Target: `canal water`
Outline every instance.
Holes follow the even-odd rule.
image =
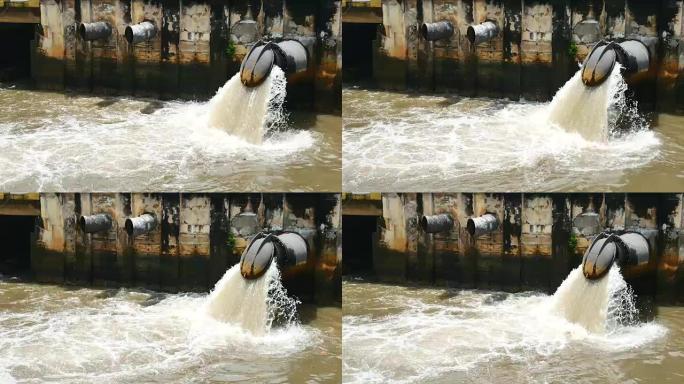
[[[228,131],[215,122],[209,124],[208,117],[218,115],[209,102],[162,101],[131,97],[105,97],[64,92],[50,92],[36,91],[20,84],[0,84],[0,189],[27,192],[61,190],[80,191],[129,190],[142,191],[181,190],[185,192],[220,190],[240,191],[269,190],[339,191],[341,172],[341,118],[337,116],[291,110],[286,130],[280,125],[266,134],[261,141]]]
[[[515,190],[552,191],[668,191],[684,189],[684,117],[661,114],[651,126],[638,119],[620,131],[613,130],[604,141],[602,131],[588,131],[584,123],[602,126],[603,120],[615,118],[605,112],[606,102],[595,105],[605,111],[599,114],[594,109],[562,113],[564,107],[588,104],[584,100],[562,94],[563,103],[516,102],[502,99],[472,98],[444,95],[424,95],[363,89],[359,87],[348,87],[343,90],[343,190],[366,191],[424,191],[428,190],[509,191]],[[580,122],[564,129],[558,126],[557,121]]]
[[[209,382],[339,382],[341,375],[341,309],[303,305],[299,310],[301,323],[273,329],[259,337],[237,326],[215,320],[205,312],[207,294],[167,294],[148,291],[121,289],[94,289],[36,284],[2,276],[0,280],[0,383],[50,381],[68,383],[98,382],[104,383],[141,382],[154,383]]]
[[[568,292],[559,292],[555,296],[531,292],[512,294],[502,292],[388,285],[366,281],[360,278],[350,278],[343,282],[343,322],[344,332],[343,383],[545,383],[562,382],[607,383],[644,382],[654,383],[681,382],[684,377],[684,307],[655,307],[655,320],[649,322],[619,321],[606,321],[606,329],[591,331],[567,319],[570,314],[579,314],[574,308],[566,307],[567,312],[559,311],[559,301],[566,301]],[[607,320],[614,320],[625,314],[617,314],[609,309]],[[586,324],[591,326],[595,321],[589,320]]]

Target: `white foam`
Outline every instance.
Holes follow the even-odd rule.
[[[0,189],[29,192],[39,190],[113,190],[130,189],[143,191],[156,190],[252,190],[266,185],[280,190],[298,182],[289,170],[306,166],[319,167],[330,162],[315,144],[322,139],[320,132],[304,129],[287,129],[281,101],[267,100],[268,111],[233,110],[229,115],[242,121],[234,123],[244,128],[247,138],[228,128],[232,120],[225,120],[223,126],[212,127],[208,124],[210,105],[216,106],[218,99],[208,103],[190,102],[160,102],[141,99],[115,98],[106,106],[96,107],[102,100],[97,97],[67,97],[60,94],[46,93],[37,98],[32,91],[1,90],[0,100],[13,100],[13,109],[4,111],[0,124]],[[283,96],[272,79],[270,91],[275,99]],[[139,112],[151,104],[160,108],[150,113]],[[274,175],[273,180],[260,178],[264,174]],[[276,70],[271,77],[277,78],[282,71]],[[256,124],[253,130],[245,128],[252,123]],[[269,85],[264,82],[262,91]]]
[[[236,73],[224,86],[220,88],[208,104],[206,124],[210,127],[223,130],[252,144],[260,144],[267,132],[280,128],[287,120],[287,116],[283,109],[283,105],[286,95],[286,78],[284,73],[278,66],[274,66],[269,76],[259,85],[255,87],[245,87],[240,80],[240,73]]]
[[[610,359],[606,354],[610,352],[624,352],[653,342],[667,333],[666,328],[654,322],[638,324],[633,317],[625,316],[625,311],[635,311],[628,306],[618,310],[614,307],[629,293],[620,282],[624,282],[617,271],[591,288],[581,287],[574,270],[554,296],[527,293],[507,295],[468,291],[455,292],[447,298],[439,298],[444,293],[439,290],[427,290],[417,293],[401,288],[393,289],[391,293],[378,296],[369,307],[374,309],[384,307],[395,308],[383,315],[343,315],[344,381],[350,383],[405,383],[429,381],[451,377],[487,378],[489,367],[497,366],[496,375],[545,362],[553,362],[567,379],[572,374],[583,374],[573,367],[573,361],[587,363],[586,358],[600,358],[599,364],[608,365]],[[588,294],[586,305],[581,300],[568,297],[570,288],[580,288],[576,295]],[[580,311],[598,311],[599,313],[580,315]],[[353,296],[347,289],[345,296]]]
[[[650,129],[621,95],[619,74],[613,73],[610,79],[597,89],[587,89],[576,74],[559,92],[552,103],[516,102],[481,98],[475,99],[439,96],[402,95],[388,92],[344,90],[343,179],[345,190],[372,191],[378,189],[407,191],[453,189],[454,185],[468,185],[470,190],[500,190],[541,189],[547,191],[591,188],[600,185],[603,189],[625,185],[625,173],[644,167],[661,156],[662,138],[656,131]],[[586,99],[574,93],[590,93]],[[627,126],[616,131],[619,122]],[[567,99],[575,100],[574,108]]]
[[[276,263],[272,263],[264,275],[257,279],[249,280],[242,277],[240,273],[240,265],[237,264],[230,268],[218,282],[208,298],[204,310],[208,315],[217,320],[239,326],[257,336],[262,336],[270,331],[275,316],[284,316],[288,326],[295,321],[297,300],[288,297],[280,281],[280,273]]]
[[[116,383],[127,382],[223,381],[227,377],[242,377],[268,381],[288,376],[290,358],[322,342],[319,330],[292,322],[255,335],[240,324],[218,321],[205,312],[208,295],[186,294],[171,295],[128,291],[121,289],[110,295],[104,295],[107,291],[85,289],[67,290],[58,287],[9,284],[0,282],[0,295],[11,295],[11,308],[0,312],[0,382],[6,382],[5,378],[14,377],[17,381],[90,382]],[[278,273],[271,272],[271,277],[275,279]]]

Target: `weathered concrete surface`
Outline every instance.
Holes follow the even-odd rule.
[[[303,267],[283,271],[283,279],[290,292],[305,300],[321,303],[339,302],[341,298],[341,229],[340,196],[333,194],[142,194],[138,193],[84,194],[48,194],[40,195],[40,212],[42,225],[37,230],[31,265],[38,281],[106,286],[140,286],[167,291],[208,291],[220,279],[228,268],[237,263],[251,236],[261,231],[286,230],[298,232],[307,240],[310,250],[308,263]],[[113,225],[109,231],[87,234],[78,229],[77,224],[79,216],[106,213],[112,217]],[[151,232],[132,237],[125,230],[126,218],[139,216],[144,213],[156,215],[160,223]]]
[[[581,263],[582,256],[596,234],[608,230],[635,230],[644,234],[651,244],[652,252],[649,264],[639,269],[624,269],[624,275],[637,292],[651,294],[666,302],[684,301],[684,193],[658,194],[533,194],[437,193],[383,193],[382,198],[382,217],[377,229],[378,236],[372,255],[364,255],[373,259],[373,271],[379,279],[392,282],[415,281],[471,288],[502,289],[513,291],[525,289],[555,290],[570,271]],[[480,216],[485,213],[494,214],[502,222],[495,231],[474,238],[465,230],[468,218]],[[422,231],[417,223],[422,215],[449,214],[454,220],[453,229],[444,232],[429,234]],[[356,201],[347,197],[343,203],[343,215],[346,203]]]
[[[308,1],[298,2],[236,0],[229,2],[206,0],[40,0],[40,31],[37,35],[31,74],[40,88],[57,89],[68,88],[114,94],[131,94],[168,99],[173,98],[207,99],[239,70],[240,62],[252,44],[259,39],[291,38],[299,40],[309,49],[311,69],[288,80],[288,106],[329,111],[341,111],[341,11],[339,1]],[[114,31],[106,40],[83,41],[76,32],[80,22],[106,21]],[[156,26],[156,34],[149,40],[131,44],[124,37],[125,27],[147,20]]]
[[[595,43],[602,39],[636,38],[641,40],[651,47],[654,65],[647,80],[635,87],[640,102],[647,109],[684,113],[684,43],[682,39],[684,0],[671,0],[660,2],[649,2],[633,0],[594,0],[590,1],[546,0],[382,0],[382,24],[374,44],[374,79],[379,86],[387,89],[453,92],[468,96],[506,97],[514,99],[549,100],[560,86],[572,76]],[[501,31],[493,40],[473,47],[466,37],[467,27],[487,20],[495,22]],[[448,21],[456,28],[452,38],[429,42],[421,38],[417,32],[421,23]]]

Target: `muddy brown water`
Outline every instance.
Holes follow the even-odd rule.
[[[109,97],[63,92],[34,91],[22,84],[0,84],[0,190],[18,192],[55,191],[199,191],[203,192],[216,191],[339,191],[341,175],[341,116],[291,110],[289,129],[269,134],[263,143],[257,145],[248,143],[221,130],[210,128],[200,123],[207,113],[207,102],[163,101],[131,97]]]
[[[427,287],[397,286],[372,282],[359,278],[350,278],[343,282],[344,303],[343,308],[343,382],[349,383],[680,383],[684,378],[684,307],[656,307],[654,320],[633,326],[624,326],[608,334],[593,334],[546,312],[552,296],[540,293],[526,292],[514,294],[492,291],[463,290]]]
[[[661,192],[681,191],[684,187],[684,117],[660,114],[653,126],[628,131],[605,142],[590,141],[577,134],[546,123],[543,117],[549,103],[523,102],[482,98],[472,98],[444,95],[423,95],[364,89],[359,87],[346,87],[343,91],[343,190],[363,192],[384,191],[606,191]]]
[[[167,383],[216,382],[246,383],[261,382],[277,383],[286,382],[339,383],[341,375],[341,308],[304,305],[300,310],[301,325],[273,329],[263,337],[252,336],[235,327],[213,321],[202,316],[202,306],[206,300],[207,294],[167,294],[149,291],[118,289],[95,289],[36,284],[3,276],[0,280],[0,382],[122,383],[127,382]]]

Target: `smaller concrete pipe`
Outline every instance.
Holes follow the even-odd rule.
[[[424,232],[428,233],[432,233],[445,232],[450,230],[454,227],[454,222],[451,216],[447,214],[438,214],[440,215],[423,216],[420,221],[420,226]]]
[[[88,41],[98,40],[103,39],[107,39],[112,33],[112,28],[107,22],[101,21],[100,22],[86,23],[81,23],[78,28],[79,34],[83,40]]]
[[[241,275],[246,279],[256,279],[262,276],[267,271],[274,259],[280,268],[286,268],[296,266],[307,262],[308,254],[308,244],[302,236],[294,232],[283,232],[279,231],[271,233],[261,232],[252,238],[241,256],[240,265]]]
[[[587,250],[584,255],[582,264],[583,273],[586,279],[598,279],[606,275],[614,263],[618,263],[619,267],[631,267],[643,265],[648,263],[650,255],[650,245],[646,237],[637,232],[622,232],[614,233],[604,232],[596,236]]]
[[[149,21],[144,21],[140,23],[132,25],[128,25],[125,30],[125,37],[129,44],[133,44],[149,40],[155,36],[157,32],[155,25]]]
[[[449,39],[454,33],[454,28],[451,22],[447,21],[439,21],[441,22],[429,23],[423,23],[420,28],[420,34],[425,40],[430,41],[434,41],[444,39]]]
[[[473,218],[468,219],[466,228],[469,234],[473,237],[478,237],[482,235],[490,233],[498,229],[499,223],[497,217],[493,214],[488,213],[481,216]]]
[[[95,233],[100,232],[107,231],[112,228],[112,221],[111,217],[107,214],[94,214],[96,215],[81,216],[79,220],[79,226],[82,231],[86,233]]]
[[[127,218],[125,224],[125,229],[127,233],[130,237],[136,237],[136,236],[148,233],[156,228],[157,222],[155,215],[147,213],[140,216],[131,218]]]
[[[467,33],[467,37],[470,42],[473,46],[489,41],[495,37],[499,34],[499,29],[496,23],[492,21],[486,21],[480,24],[468,26]]]

